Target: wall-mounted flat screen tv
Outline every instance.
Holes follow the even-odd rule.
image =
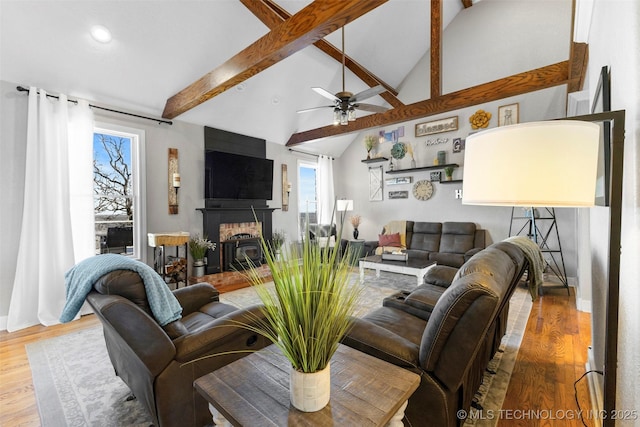
[[[219,151],[205,151],[205,199],[255,200],[271,200],[273,183],[273,160],[228,153]]]

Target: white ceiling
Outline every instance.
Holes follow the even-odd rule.
[[[167,99],[221,64],[268,32],[268,28],[237,0],[163,1],[100,0],[62,1],[0,0],[0,79],[27,86],[33,85],[51,92],[88,99],[95,104],[160,117]],[[311,90],[312,86],[320,86],[335,94],[342,89],[341,65],[315,47],[310,46],[175,119],[263,138],[270,142],[284,145],[292,133],[328,125],[332,119],[331,108],[298,115],[298,110],[332,103]],[[345,50],[348,55],[386,82],[397,88],[428,49],[430,28],[430,0],[391,0],[345,26]],[[355,135],[350,135],[305,145],[306,150],[339,156]],[[113,41],[106,45],[93,41],[88,30],[97,23],[111,29]],[[462,8],[461,0],[443,0],[443,25],[447,25]],[[292,15],[311,2],[304,0],[276,1]],[[347,70],[346,89],[354,93],[369,88]],[[340,30],[326,37],[329,42],[340,48]],[[373,104],[387,105],[379,95],[366,101]]]

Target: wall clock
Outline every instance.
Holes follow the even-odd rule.
[[[432,197],[433,193],[433,187],[431,182],[427,180],[420,180],[415,183],[413,187],[413,194],[416,199],[424,201]]]

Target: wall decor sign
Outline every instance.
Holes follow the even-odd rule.
[[[408,197],[408,191],[390,191],[388,194],[389,199],[407,199]]]
[[[395,178],[390,178],[385,180],[385,184],[390,185],[408,184],[412,183],[412,177],[399,177]]]
[[[457,152],[461,152],[462,149],[464,149],[464,140],[461,138],[454,138],[453,141],[453,147],[452,151],[455,153]]]
[[[369,201],[383,201],[383,170],[382,165],[378,167],[373,167],[369,168]]]
[[[430,180],[433,182],[440,182],[441,178],[441,172],[439,171],[435,172],[431,172],[430,175]]]
[[[416,137],[451,131],[458,129],[458,117],[454,116],[449,118],[437,120],[429,122],[421,123],[415,125],[415,135]]]
[[[508,105],[502,106],[498,108],[498,126],[504,126],[519,123],[519,104],[517,103]]]

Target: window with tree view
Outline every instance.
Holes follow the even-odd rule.
[[[94,209],[95,219],[96,253],[113,253],[124,254],[141,258],[141,244],[138,206],[140,198],[139,174],[137,161],[139,145],[139,135],[103,129],[96,129],[94,133],[93,147],[94,153]]]

